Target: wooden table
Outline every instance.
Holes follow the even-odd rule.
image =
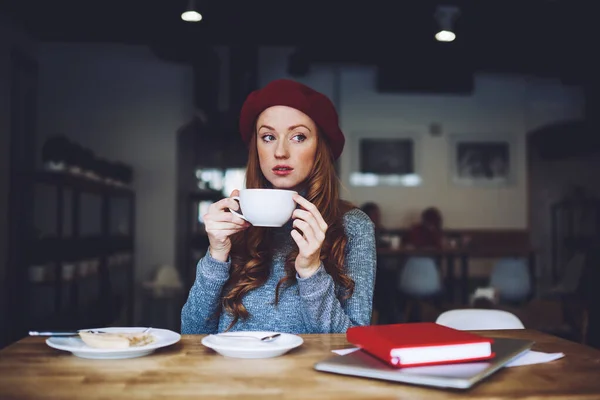
[[[257,360],[230,359],[220,356],[200,343],[201,336],[184,335],[180,343],[146,357],[124,360],[87,360],[47,347],[42,338],[26,338],[0,351],[0,399],[120,399],[157,398],[167,400],[180,398],[291,399],[460,399],[600,399],[600,351],[532,330],[515,331],[489,331],[480,333],[490,336],[531,339],[536,341],[535,350],[550,352],[564,352],[567,357],[550,363],[503,369],[468,391],[453,391],[420,387],[382,381],[338,375],[315,371],[312,367],[316,362],[332,355],[331,350],[350,347],[343,334],[304,335],[305,343],[288,354],[278,358]]]

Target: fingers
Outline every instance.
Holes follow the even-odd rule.
[[[238,227],[244,227],[249,224],[248,222],[235,215],[231,213],[222,213],[223,215],[214,216],[210,215],[206,215],[204,218],[204,222],[207,228],[211,230],[216,230],[235,229]]]
[[[210,223],[219,223],[221,222],[226,223],[230,223],[238,225],[245,225],[248,223],[243,219],[232,212],[224,211],[229,208],[233,209],[233,207],[226,207],[222,208],[215,203],[215,208],[211,209],[212,205],[209,208],[208,212],[202,216],[206,226]]]
[[[302,253],[306,252],[308,245],[308,244],[307,240],[303,237],[301,233],[300,233],[295,229],[291,231],[291,235],[292,237],[296,243],[299,249]]]
[[[294,229],[291,234],[293,238],[298,246],[300,253],[306,257],[312,257],[319,253],[325,238],[327,225],[316,207],[301,196],[297,196],[294,200],[305,209],[295,209],[292,215],[294,219],[293,224]]]
[[[207,212],[203,217],[206,221],[206,219],[218,221],[223,221],[234,222],[238,224],[243,224],[244,220],[241,218],[229,212],[224,211],[229,210],[239,211],[240,209],[239,202],[232,198],[233,197],[239,195],[239,190],[236,189],[232,191],[231,195],[232,197],[226,197],[210,205]]]
[[[230,197],[226,197],[210,205],[208,209],[208,214],[214,213],[225,210],[226,209],[232,209],[236,211],[239,210],[239,203],[235,200]]]
[[[294,201],[295,201],[313,216],[321,231],[327,231],[328,226],[316,206],[301,196],[299,195],[294,195]]]
[[[239,203],[231,197],[226,197],[210,205],[207,213],[203,217],[207,232],[215,233],[219,231],[220,236],[226,236],[251,226],[248,222],[233,213],[227,211],[230,209],[236,211],[240,209]],[[232,192],[232,197],[240,193],[237,189]]]
[[[293,226],[298,231],[302,233],[304,239],[309,243],[314,243],[318,242],[314,229],[310,225],[310,224],[305,221],[296,218],[293,222]]]
[[[321,224],[319,224],[318,220],[313,214],[308,211],[297,209],[293,212],[293,217],[295,218],[293,223],[294,227],[298,227],[302,232],[309,235],[311,239],[315,240],[321,243],[324,241],[325,237],[326,227],[323,231]]]

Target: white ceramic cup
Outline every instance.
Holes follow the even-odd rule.
[[[289,190],[273,189],[244,189],[240,191],[240,195],[231,197],[239,202],[241,213],[235,211],[230,209],[231,212],[249,222],[254,226],[261,227],[281,227],[289,220],[296,206],[292,196],[298,192]]]

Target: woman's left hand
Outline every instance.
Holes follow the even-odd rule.
[[[328,227],[321,214],[315,205],[299,195],[295,195],[294,200],[302,207],[295,210],[292,215],[294,228],[291,233],[292,236],[299,248],[299,252],[295,262],[295,268],[298,274],[302,278],[306,278],[312,276],[318,269],[321,263],[320,256],[322,245],[325,239],[325,235]]]

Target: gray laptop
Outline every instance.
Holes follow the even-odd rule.
[[[344,355],[337,355],[319,362],[315,364],[314,368],[319,371],[399,382],[404,383],[444,388],[467,389],[474,385],[501,368],[512,360],[530,349],[533,345],[534,341],[500,338],[494,338],[492,348],[496,355],[493,359],[484,361],[443,365],[401,368],[394,368],[365,352],[360,350]]]

